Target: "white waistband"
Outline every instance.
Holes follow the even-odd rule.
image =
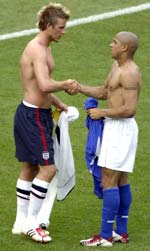
[[[38,108],[38,106],[33,105],[23,100],[23,104],[26,106],[33,108]]]

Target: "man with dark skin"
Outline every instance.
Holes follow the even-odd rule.
[[[104,125],[103,138],[98,161],[98,165],[102,167],[103,204],[101,229],[99,234],[86,240],[81,240],[79,244],[86,246],[112,246],[113,241],[127,243],[128,241],[128,227],[127,229],[129,211],[132,200],[132,196],[128,179],[128,173],[131,173],[133,170],[136,152],[138,136],[138,128],[134,117],[136,113],[137,104],[141,86],[141,75],[138,67],[134,61],[133,58],[135,52],[138,47],[138,39],[135,33],[125,31],[117,33],[110,45],[112,53],[112,57],[117,61],[113,65],[103,86],[93,87],[81,84],[79,86],[81,94],[99,99],[106,99],[108,103],[108,108],[104,109],[98,108],[89,109],[87,112],[92,119],[99,119],[103,117],[105,118]],[[75,93],[72,89],[67,91],[72,95]],[[116,218],[116,228],[113,232],[113,226]]]

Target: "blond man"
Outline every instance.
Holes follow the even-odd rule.
[[[46,196],[47,190],[50,182],[55,175],[56,171],[54,160],[54,155],[52,135],[53,125],[51,106],[53,105],[62,110],[67,111],[67,105],[61,102],[53,93],[70,89],[76,92],[78,89],[76,82],[72,80],[59,81],[52,79],[52,74],[54,67],[54,61],[51,49],[49,46],[52,42],[58,42],[64,34],[65,32],[66,23],[70,16],[69,10],[61,4],[52,3],[42,8],[38,14],[38,25],[39,31],[37,35],[28,43],[23,52],[20,61],[21,77],[24,94],[23,100],[16,110],[14,122],[14,133],[16,149],[16,157],[22,164],[22,169],[19,177],[17,181],[17,185],[16,189],[17,193],[17,210],[16,219],[12,231],[13,234],[19,234],[23,233],[27,235],[37,242],[50,242],[51,238],[48,233],[44,232],[38,225],[37,218],[38,213]]]

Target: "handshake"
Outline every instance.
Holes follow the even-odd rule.
[[[70,79],[69,78],[66,82],[65,80],[65,92],[70,95],[74,95],[78,93],[79,93],[80,89],[80,83],[79,85],[78,81]]]

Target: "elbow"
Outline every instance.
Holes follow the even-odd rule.
[[[50,90],[49,92],[46,86],[41,86],[43,87],[40,87],[41,92],[45,93],[50,92]]]
[[[47,85],[40,85],[39,88],[40,89],[42,93],[49,93],[53,92],[52,88],[51,88]]]
[[[108,99],[107,94],[107,90],[105,88],[102,92],[98,93],[98,99],[103,100],[104,100]]]
[[[38,82],[38,86],[41,92],[44,93],[52,93],[53,91],[53,87],[54,87],[52,82],[50,85],[49,80],[45,79],[41,79],[43,80],[39,79]]]
[[[42,86],[43,87],[40,87],[41,92],[43,93],[47,93],[48,92],[46,87]]]
[[[107,98],[107,96],[104,92],[103,94],[97,95],[97,99],[102,100],[106,100]]]
[[[125,117],[133,117],[136,113],[136,108],[130,108],[132,107],[128,108],[127,108],[125,112]]]

